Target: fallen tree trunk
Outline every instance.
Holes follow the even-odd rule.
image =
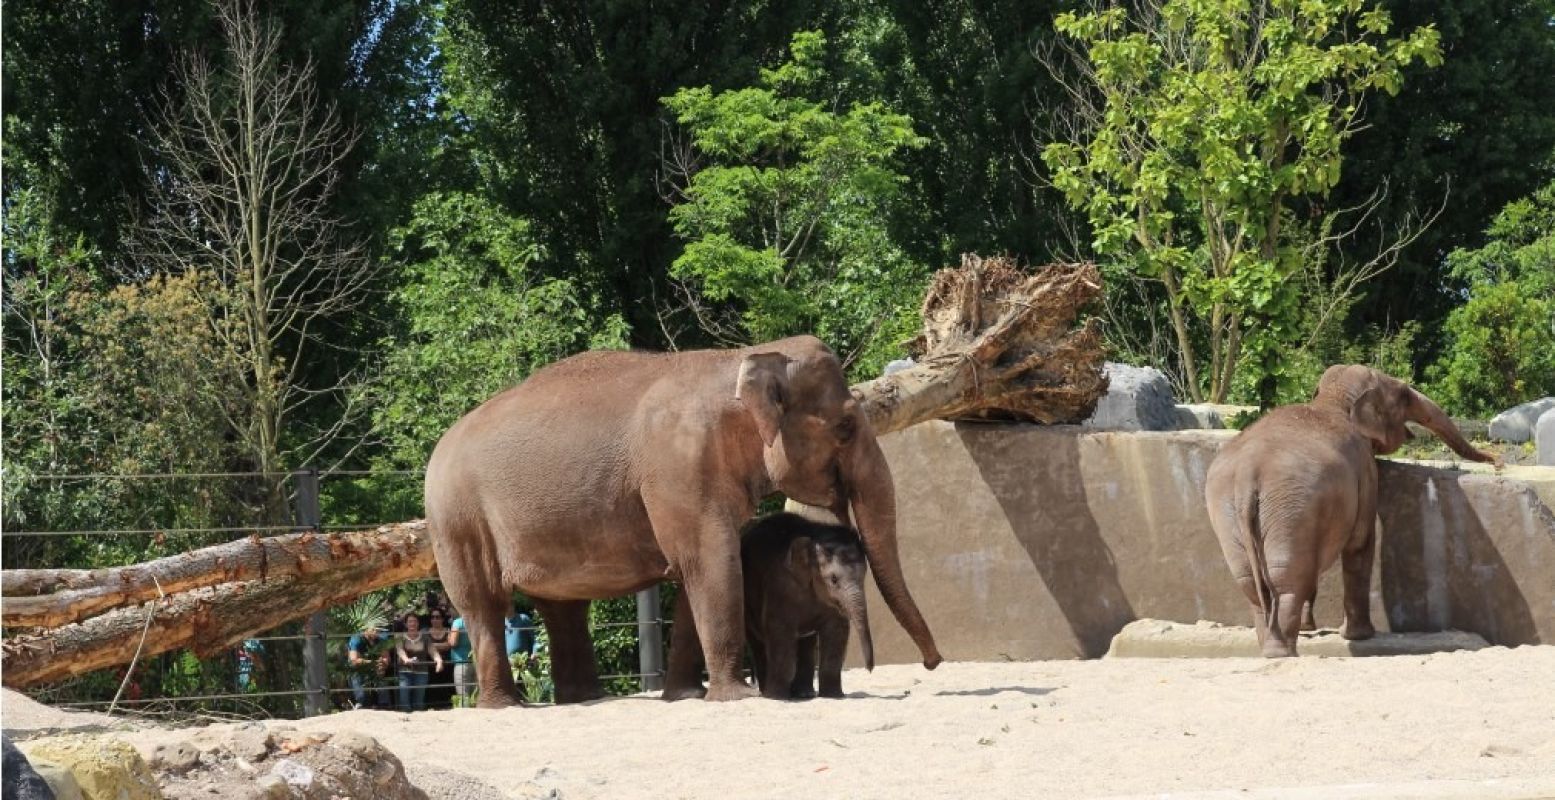
[[[852,388],[877,434],[893,432],[930,419],[999,419],[1046,423],[1077,423],[1089,417],[1108,386],[1103,372],[1104,354],[1098,323],[1093,319],[1075,327],[1082,308],[1102,295],[1100,278],[1094,264],[1052,265],[1032,275],[1019,271],[1009,259],[983,259],[966,254],[961,269],[938,272],[923,305],[924,330],[910,346],[915,365]]]
[[[0,622],[9,627],[54,627],[79,621],[110,609],[139,604],[159,597],[208,586],[252,580],[264,580],[328,570],[388,546],[396,537],[373,531],[325,535],[306,533],[262,538],[256,536],[122,568],[91,570],[6,570],[3,580],[5,599],[0,609]]]
[[[8,626],[59,626],[6,639],[3,648],[3,684],[12,687],[32,686],[131,661],[145,633],[143,656],[186,647],[206,656],[258,633],[384,587],[435,575],[436,568],[423,522],[341,534],[301,534],[233,542],[143,564],[108,570],[33,570],[4,572],[0,619]],[[1011,419],[1052,423],[1084,420],[1105,390],[1100,335],[1094,320],[1076,325],[1082,308],[1101,295],[1100,279],[1093,264],[1055,265],[1029,275],[1016,269],[1010,260],[965,256],[961,269],[940,271],[923,305],[924,331],[910,346],[916,363],[910,368],[852,387],[876,431],[881,435],[933,418]]]
[[[363,532],[312,535],[315,540],[300,548],[309,552],[328,551],[328,559],[301,570],[185,591],[135,607],[117,609],[82,622],[38,633],[9,637],[3,642],[3,685],[16,688],[56,681],[86,672],[130,663],[139,648],[142,657],[177,649],[189,649],[206,658],[237,642],[289,621],[351,600],[367,592],[435,574],[435,564],[423,522],[411,522]]]

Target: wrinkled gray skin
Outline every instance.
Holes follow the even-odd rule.
[[[777,513],[752,522],[742,537],[741,555],[744,575],[746,627],[757,682],[762,696],[774,699],[814,698],[818,648],[820,696],[842,698],[840,677],[851,627],[858,634],[866,668],[873,670],[873,653],[864,588],[867,563],[860,539],[850,527],[812,522],[796,514]]]
[[[1415,422],[1432,431],[1463,458],[1490,463],[1497,459],[1471,446],[1436,403],[1403,382],[1361,365],[1340,365],[1328,368],[1311,403],[1276,408],[1224,446],[1208,470],[1205,495],[1210,520],[1233,576],[1250,601],[1262,652],[1267,657],[1295,656],[1298,629],[1313,626],[1310,610],[1320,574],[1342,559],[1345,619],[1341,634],[1348,639],[1368,639],[1376,632],[1370,618],[1369,589],[1376,545],[1377,471],[1374,455],[1392,454],[1410,437],[1404,422]]]
[[[801,336],[741,349],[671,353],[589,352],[555,362],[467,414],[440,439],[428,463],[425,484],[427,523],[441,581],[464,616],[474,651],[482,707],[501,707],[519,702],[503,644],[503,621],[513,589],[529,595],[548,629],[557,700],[572,703],[601,695],[587,623],[588,601],[633,593],[667,579],[681,582],[664,696],[731,700],[756,694],[743,678],[744,616],[738,532],[764,496],[776,492],[856,521],[881,595],[933,669],[942,659],[903,579],[896,543],[894,483],[868,420],[852,396],[836,356],[815,337]],[[705,660],[710,684],[703,690],[697,665]]]

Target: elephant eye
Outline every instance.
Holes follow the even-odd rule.
[[[855,420],[852,416],[846,416],[836,425],[836,436],[840,442],[845,443],[851,441],[857,430],[857,424]]]

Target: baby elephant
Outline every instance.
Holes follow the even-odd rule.
[[[741,544],[747,637],[751,647],[758,686],[763,697],[782,699],[814,697],[817,642],[819,647],[820,696],[842,697],[840,676],[851,625],[857,631],[866,668],[873,670],[873,653],[864,592],[867,560],[857,533],[850,527],[817,523],[795,514],[778,513],[754,521],[744,531]]]

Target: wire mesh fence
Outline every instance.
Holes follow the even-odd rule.
[[[0,531],[0,559],[5,569],[102,569],[121,567],[239,539],[300,533],[371,530],[419,517],[420,470],[303,470],[287,472],[4,473],[6,507]],[[230,643],[219,656],[198,658],[185,650],[159,653],[122,667],[78,677],[28,693],[57,707],[169,716],[290,717],[347,709],[386,693],[389,706],[403,706],[396,664],[367,685],[351,685],[346,644],[361,631],[348,629],[339,615],[321,612]],[[635,611],[625,599],[595,605],[610,611],[590,616],[604,685],[616,694],[661,688],[667,619],[657,589],[637,595]],[[505,631],[539,644],[511,664],[531,702],[545,702],[550,683],[543,625],[509,625]],[[419,581],[381,592],[383,607],[402,619],[406,610],[429,611],[438,588],[434,581]],[[425,684],[425,693],[445,708],[458,689],[446,674]],[[22,631],[6,628],[7,638]],[[269,500],[284,497],[284,507]]]

